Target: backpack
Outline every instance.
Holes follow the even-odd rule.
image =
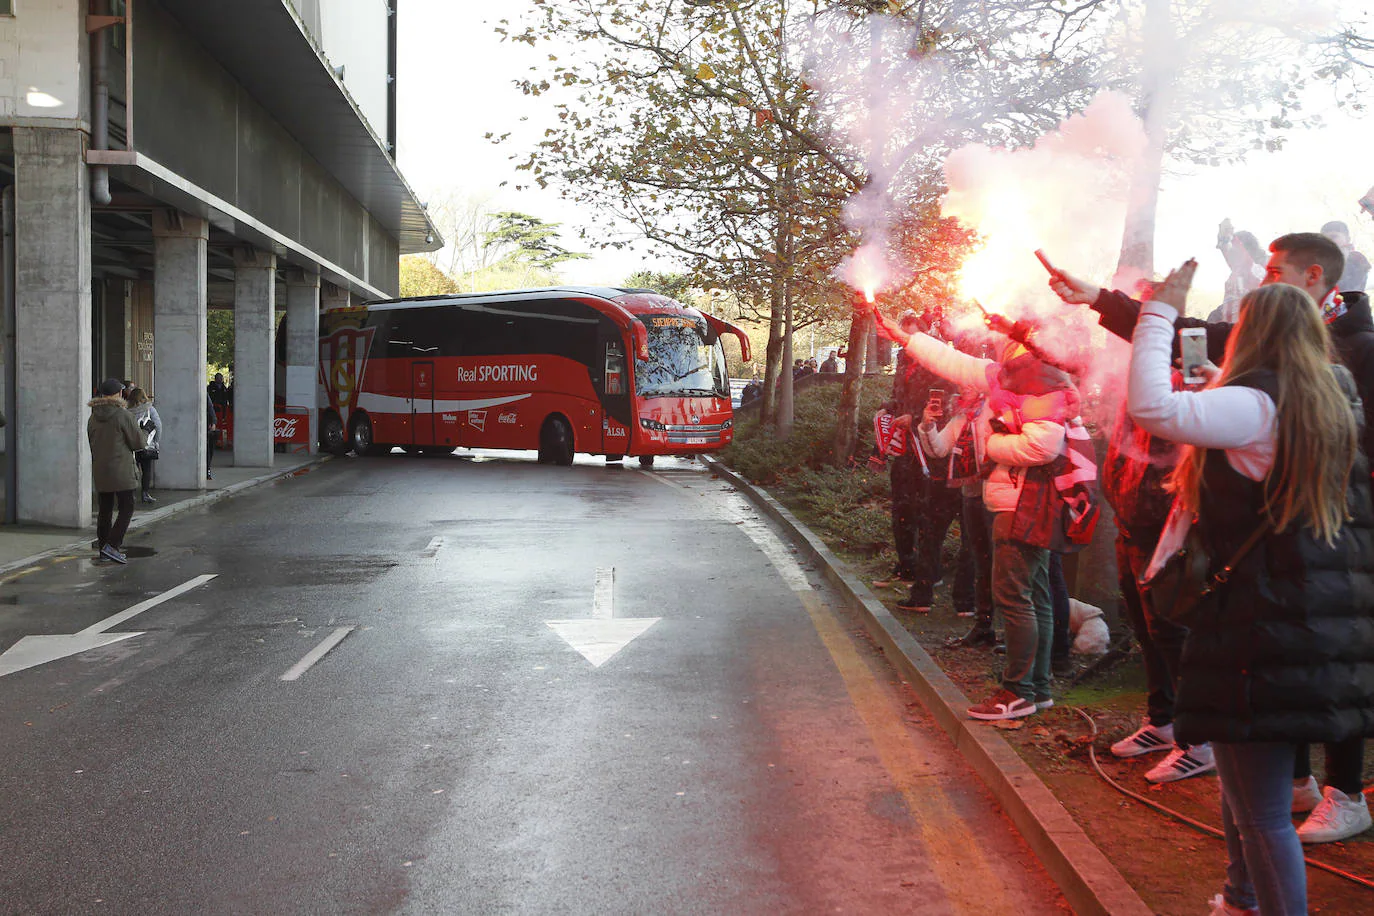
[[[1025,475],[1010,531],[1010,539],[1062,553],[1077,553],[1091,542],[1101,515],[1101,498],[1096,455],[1090,436],[1079,417],[1065,423],[1066,434],[1064,447],[1059,456],[1047,464],[1023,469]]]
[[[1056,493],[1063,504],[1064,536],[1073,549],[1081,549],[1091,542],[1101,515],[1101,494],[1096,453],[1088,432],[1080,418],[1075,418],[1066,425],[1065,449],[1051,464]]]

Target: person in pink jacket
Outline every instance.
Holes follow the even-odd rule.
[[[1066,450],[1067,424],[1078,417],[1079,394],[1067,374],[1041,361],[1019,344],[1009,342],[1000,362],[967,355],[922,333],[907,334],[879,314],[879,326],[890,339],[902,346],[910,357],[958,387],[987,394],[985,404],[974,420],[975,439],[986,464],[982,493],[985,507],[993,516],[992,602],[1004,620],[1007,654],[1000,688],[967,711],[971,719],[990,720],[1021,718],[1053,705],[1050,689],[1053,616],[1049,579],[1050,550],[1063,532],[1055,530],[1054,516],[1059,507],[1047,467]]]

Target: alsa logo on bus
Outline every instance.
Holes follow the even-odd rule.
[[[537,366],[533,364],[525,365],[484,365],[473,367],[457,367],[457,382],[462,383],[489,383],[534,382],[538,380]]]

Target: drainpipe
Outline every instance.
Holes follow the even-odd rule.
[[[109,146],[109,99],[107,30],[102,28],[91,33],[93,82],[92,97],[92,150],[106,150]],[[111,203],[108,165],[93,165],[91,169],[91,195],[94,203],[103,206]],[[106,14],[106,0],[91,0],[92,15]]]
[[[17,450],[17,377],[15,335],[16,312],[15,227],[15,186],[9,185],[0,192],[0,228],[3,242],[0,246],[0,288],[3,292],[3,307],[0,316],[3,326],[4,409],[7,422],[4,428],[6,455],[6,469],[4,485],[5,501],[4,523],[12,525],[17,522],[18,457]]]

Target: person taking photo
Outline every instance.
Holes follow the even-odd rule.
[[[1291,819],[1292,775],[1298,744],[1366,737],[1374,730],[1374,631],[1367,624],[1374,607],[1374,512],[1370,505],[1368,465],[1358,445],[1358,394],[1347,370],[1330,362],[1329,337],[1314,300],[1301,289],[1281,283],[1264,286],[1243,296],[1218,374],[1203,391],[1174,391],[1170,377],[1175,321],[1182,312],[1196,264],[1191,261],[1167,277],[1141,311],[1133,338],[1127,397],[1130,418],[1145,431],[1183,445],[1168,484],[1177,504],[1151,563],[1152,571],[1181,546],[1187,524],[1196,525],[1215,572],[1225,563],[1230,575],[1189,622],[1178,675],[1174,729],[1180,743],[1211,743],[1222,790],[1222,818],[1229,861],[1222,897],[1213,901],[1214,914],[1306,914],[1306,878],[1301,845]]]

